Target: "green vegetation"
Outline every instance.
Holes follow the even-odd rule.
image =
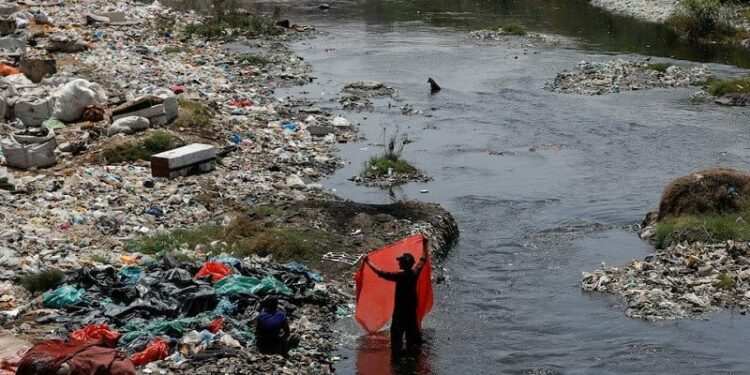
[[[233,30],[232,34],[241,34],[247,36],[255,37],[265,35],[278,35],[283,33],[283,29],[275,25],[275,21],[270,18],[264,18],[257,15],[237,11],[242,8],[237,0],[212,0],[213,15],[207,18],[201,23],[190,24],[186,26],[184,32],[189,35],[194,36],[200,36],[208,38],[229,37],[226,30]]]
[[[173,126],[189,128],[205,128],[210,126],[213,116],[211,111],[204,103],[181,97],[178,100],[180,109],[179,114],[173,123]]]
[[[750,225],[745,221],[744,217],[749,217],[750,212],[746,212],[742,214],[730,214],[719,216],[687,216],[665,219],[658,223],[655,229],[655,242],[657,248],[665,248],[671,244],[684,241],[693,242],[719,242],[728,240],[745,241],[750,241]]]
[[[65,275],[62,271],[55,269],[48,270],[45,270],[38,273],[23,276],[19,278],[17,283],[33,293],[44,292],[55,288],[63,283],[65,279]]]
[[[527,34],[527,32],[524,27],[520,24],[516,23],[512,23],[506,25],[502,28],[504,31],[513,35],[523,36]]]
[[[663,73],[665,73],[666,72],[668,68],[672,66],[672,64],[666,63],[653,63],[648,65],[648,69]]]
[[[507,24],[489,24],[484,26],[484,29],[491,30],[501,30],[509,34],[521,36],[527,35],[527,32],[524,26],[518,23],[511,23]]]
[[[408,162],[398,157],[394,157],[390,155],[374,156],[369,160],[365,167],[364,175],[378,177],[387,175],[390,168],[394,173],[403,174],[411,174],[416,173],[419,171]]]
[[[697,40],[702,39],[720,39],[731,37],[738,32],[731,25],[725,12],[722,8],[722,3],[718,0],[682,0],[682,10],[669,18],[666,22],[671,27],[689,39]]]
[[[271,60],[265,56],[253,54],[244,54],[239,56],[238,56],[237,60],[241,61],[253,66],[260,67],[264,67],[270,64]]]
[[[101,255],[97,254],[91,256],[90,259],[93,262],[105,264],[109,264],[110,263],[110,259],[108,257]]]
[[[237,257],[244,257],[254,254],[262,256],[273,254],[274,258],[280,261],[294,260],[301,261],[313,259],[319,256],[318,251],[322,242],[328,239],[328,235],[324,232],[317,230],[302,230],[294,228],[275,228],[260,220],[253,220],[247,216],[240,216],[231,221],[228,225],[224,226],[212,224],[205,224],[194,228],[174,230],[170,232],[165,232],[128,241],[125,245],[125,251],[147,254],[169,253],[185,261],[193,261],[187,254],[173,251],[184,246],[191,250],[198,245],[206,245],[209,252],[216,254],[224,252]],[[211,247],[207,246],[215,242],[221,244]]]
[[[147,137],[141,142],[125,142],[106,147],[102,150],[102,155],[108,163],[134,162],[138,160],[149,160],[152,155],[173,149],[181,146],[182,142],[180,141],[169,132],[159,131]]]
[[[716,96],[721,96],[734,93],[750,93],[750,78],[740,78],[736,79],[721,80],[719,79],[713,81],[709,83],[709,88],[708,90],[709,94]]]
[[[718,288],[728,290],[734,289],[736,287],[736,283],[735,281],[730,274],[726,272],[722,272],[722,273],[718,275],[717,279],[718,279],[715,285]]]
[[[190,51],[189,50],[189,49],[185,47],[179,46],[167,46],[164,51],[167,55],[181,53]]]

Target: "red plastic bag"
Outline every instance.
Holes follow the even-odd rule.
[[[197,278],[202,278],[207,276],[211,276],[213,282],[216,282],[231,274],[232,272],[231,268],[221,263],[217,262],[206,262],[200,269],[195,276]]]
[[[221,317],[217,317],[217,318],[210,322],[207,326],[208,331],[209,331],[214,334],[221,330],[223,327],[223,318]]]
[[[355,316],[358,322],[370,333],[378,332],[383,328],[392,316],[394,305],[395,283],[380,278],[363,262],[354,278],[356,282],[356,307]],[[392,272],[399,271],[397,257],[407,252],[413,255],[416,260],[421,258],[423,250],[427,256],[426,262],[419,276],[417,284],[417,296],[418,300],[417,313],[417,318],[420,329],[423,317],[430,311],[433,304],[433,294],[431,282],[431,266],[428,249],[428,244],[425,238],[421,234],[408,237],[398,242],[370,253],[369,258],[372,264],[383,271]]]
[[[136,353],[131,356],[131,359],[134,365],[139,366],[147,364],[151,362],[161,360],[165,358],[169,355],[168,348],[166,339],[157,338],[152,340],[142,352]]]
[[[69,333],[69,343],[73,344],[100,343],[110,347],[116,347],[121,334],[112,330],[105,324],[92,324],[81,329],[75,330]]]
[[[47,340],[37,344],[26,352],[17,370],[16,375],[56,375],[64,362],[69,366],[69,374],[97,374],[120,375],[135,375],[136,373],[133,363],[127,358],[126,354],[116,349],[97,346],[91,343],[83,344],[73,344],[60,340]]]
[[[10,65],[4,64],[5,63],[0,63],[0,76],[6,76],[18,74],[21,72],[16,68]]]

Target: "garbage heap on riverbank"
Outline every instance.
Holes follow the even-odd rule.
[[[585,95],[599,95],[615,93],[624,91],[641,90],[654,88],[681,87],[705,84],[712,76],[707,67],[703,66],[698,66],[687,69],[669,64],[653,63],[648,60],[625,60],[618,59],[602,62],[581,62],[575,69],[561,73],[547,86],[548,90],[559,93]]]
[[[222,358],[244,356],[246,360],[236,362],[234,373],[264,373],[270,369],[261,356],[254,352],[254,320],[258,313],[260,300],[268,295],[281,298],[283,308],[290,317],[292,330],[304,337],[299,348],[293,351],[288,359],[272,359],[273,371],[295,368],[294,373],[332,373],[329,354],[334,348],[329,324],[333,316],[349,313],[344,297],[325,285],[321,276],[294,262],[281,266],[260,258],[242,260],[224,255],[213,257],[204,262],[184,262],[167,255],[158,260],[143,255],[136,259],[124,258],[130,264],[118,269],[110,265],[95,263],[80,269],[65,279],[65,284],[43,294],[24,307],[13,309],[9,313],[21,315],[26,322],[10,331],[17,337],[38,337],[52,331],[63,337],[67,334],[69,343],[96,343],[100,346],[116,348],[128,354],[134,363],[156,373],[202,369],[206,373],[226,372],[228,368],[216,363]]]
[[[713,168],[676,179],[665,189],[658,213],[649,213],[640,233],[640,237],[655,244],[655,252],[642,260],[634,260],[622,268],[606,267],[590,272],[583,272],[581,285],[584,290],[619,294],[624,297],[627,305],[626,315],[650,320],[682,318],[703,316],[707,312],[724,308],[734,308],[744,314],[750,312],[750,231],[744,218],[748,213],[747,203],[750,198],[750,175],[733,169]]]

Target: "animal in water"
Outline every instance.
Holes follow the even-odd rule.
[[[432,78],[428,78],[428,82],[430,85],[431,90],[431,94],[434,94],[440,91],[441,89],[441,88]]]

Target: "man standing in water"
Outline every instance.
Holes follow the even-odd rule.
[[[425,248],[419,262],[415,267],[415,258],[407,252],[397,258],[401,272],[389,272],[378,269],[370,262],[369,257],[364,258],[366,263],[381,279],[396,282],[394,308],[390,327],[391,341],[391,350],[394,357],[400,356],[402,352],[404,334],[406,338],[407,349],[419,347],[422,343],[421,333],[417,321],[417,309],[418,305],[417,292],[417,281],[426,261]]]

